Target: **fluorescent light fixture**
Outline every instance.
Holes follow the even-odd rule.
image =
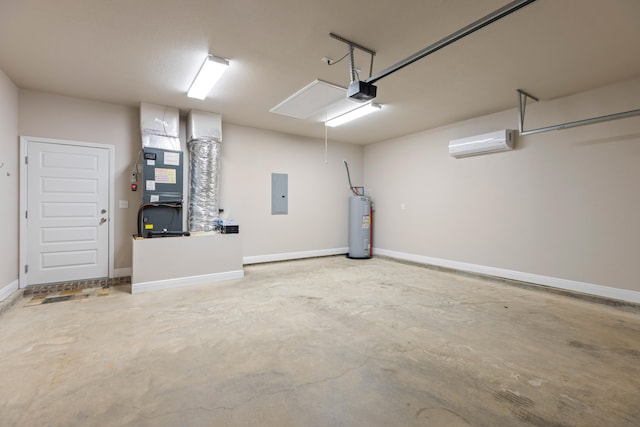
[[[381,105],[370,102],[360,107],[326,121],[325,126],[331,127],[335,127],[364,116],[373,112],[378,111],[382,108]]]
[[[205,60],[190,88],[187,94],[188,97],[204,100],[220,77],[229,66],[229,61],[209,54]]]

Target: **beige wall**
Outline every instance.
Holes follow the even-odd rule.
[[[131,268],[131,241],[130,236],[136,232],[136,210],[139,203],[138,193],[132,193],[129,188],[131,167],[140,146],[139,110],[135,108],[21,89],[19,93],[19,135],[30,136],[115,145],[115,218],[113,217],[115,229],[115,268]],[[118,208],[118,200],[129,200],[129,209]]]
[[[18,241],[19,237],[18,230],[19,190],[18,131],[18,89],[0,69],[0,166],[0,194],[2,198],[0,205],[0,224],[4,224],[0,229],[0,273],[0,290],[18,279]]]
[[[448,156],[447,140],[504,128],[518,127],[515,109],[364,147],[329,141],[328,161],[325,165],[324,141],[223,123],[223,134],[220,207],[240,224],[244,257],[336,249],[347,246],[347,182],[342,160],[349,160],[354,184],[364,184],[376,203],[374,247],[388,250],[638,291],[635,266],[640,240],[640,228],[637,224],[640,201],[636,187],[640,179],[640,117],[520,138],[516,151],[459,159]],[[116,210],[116,268],[131,267],[131,236],[135,231],[135,216],[140,194],[129,191],[129,172],[139,148],[139,109],[25,90],[19,90],[18,134],[112,144],[116,146],[116,200],[128,200],[130,208]],[[638,108],[639,79],[566,98],[528,106],[528,127]],[[16,201],[15,208],[0,207],[0,214],[7,224],[16,224],[10,255],[2,257],[2,284],[17,279],[17,174],[5,178],[0,169],[0,183]],[[270,215],[270,177],[273,172],[289,174],[289,216]],[[3,92],[0,118],[15,121],[15,87],[2,75],[0,88]],[[18,168],[16,132],[2,128],[3,153]]]
[[[629,290],[640,291],[637,269],[640,240],[639,214],[640,210],[640,117],[523,137],[519,139],[515,151],[456,159],[448,156],[448,140],[506,128],[517,129],[517,113],[515,109],[364,147],[365,183],[375,202],[374,246],[386,250],[546,276]],[[640,78],[563,99],[530,105],[527,110],[527,128],[640,108]]]
[[[342,160],[349,161],[354,181],[361,182],[363,170],[362,146],[329,142],[327,164],[325,164],[324,141],[305,138],[223,123],[222,164],[221,170],[220,207],[225,209],[225,216],[236,219],[240,225],[244,256],[263,256],[286,253],[336,249],[347,247],[348,184]],[[130,192],[130,170],[140,148],[139,109],[75,98],[25,90],[20,90],[19,134],[23,135],[111,144],[116,145],[116,213],[115,217],[116,251],[115,268],[122,269],[131,267],[131,235],[136,232],[136,214],[141,192]],[[289,216],[271,216],[271,172],[289,173]],[[129,200],[129,209],[118,209],[118,200]]]
[[[236,219],[239,223],[243,241],[244,257],[343,248],[347,246],[347,227],[349,190],[343,160],[348,160],[354,182],[361,182],[363,170],[362,156],[363,148],[357,145],[328,142],[327,164],[325,160],[324,141],[228,124],[223,124],[220,206],[228,217]],[[288,215],[271,215],[271,173],[288,173],[289,194]]]

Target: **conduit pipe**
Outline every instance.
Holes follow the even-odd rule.
[[[371,84],[433,53],[455,42],[492,23],[505,17],[531,3],[537,0],[518,0],[512,2],[493,12],[479,19],[459,30],[447,36],[433,44],[419,51],[403,60],[368,78],[365,82]]]

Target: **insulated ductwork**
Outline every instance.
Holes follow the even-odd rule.
[[[190,156],[190,182],[188,223],[189,231],[195,232],[200,231],[213,231],[218,214],[218,196],[220,161],[220,148],[222,139],[221,124],[221,116],[217,114],[191,110],[187,118],[187,127],[188,145]]]
[[[175,151],[181,151],[179,136],[179,110],[176,108],[146,103],[140,103],[140,118],[142,142],[143,148],[154,148]]]

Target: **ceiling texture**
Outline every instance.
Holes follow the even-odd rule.
[[[0,0],[0,68],[21,88],[132,106],[145,102],[177,107],[184,113],[191,109],[221,113],[225,122],[323,139],[326,131],[321,120],[293,118],[268,112],[271,108],[317,78],[345,88],[350,82],[349,58],[329,67],[321,58],[338,59],[348,52],[347,45],[328,36],[333,33],[375,51],[374,74],[404,59],[507,4],[508,0],[134,0]],[[544,101],[640,76],[640,0],[537,0],[512,14],[378,81],[376,102],[383,105],[382,111],[328,131],[330,140],[367,144],[515,107],[519,87]],[[207,52],[230,60],[230,67],[205,101],[187,98],[186,93]],[[355,64],[363,81],[369,76],[369,54],[355,50]]]

